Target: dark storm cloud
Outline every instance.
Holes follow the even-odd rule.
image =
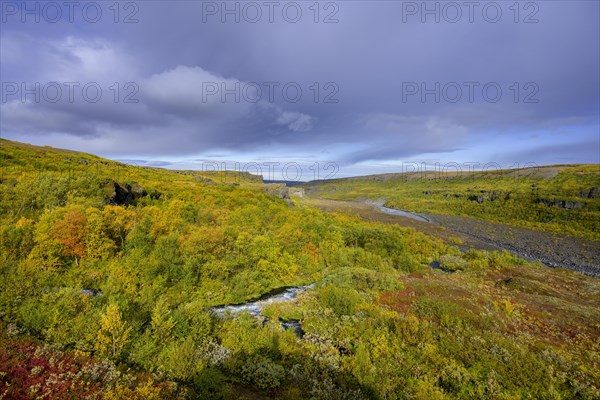
[[[422,24],[420,14],[403,17],[403,10],[409,2],[337,2],[336,23],[321,23],[334,9],[321,9],[317,24],[307,2],[302,4],[303,17],[298,23],[288,23],[277,11],[271,24],[263,8],[263,18],[258,23],[221,21],[219,15],[202,16],[207,2],[138,2],[137,24],[115,24],[110,13],[95,25],[84,21],[24,24],[13,18],[2,24],[1,47],[2,82],[95,82],[103,88],[103,99],[96,103],[62,98],[57,103],[22,101],[15,95],[2,102],[1,135],[42,144],[60,145],[113,156],[184,157],[214,153],[236,154],[307,155],[324,154],[332,160],[349,164],[375,160],[394,160],[437,155],[448,158],[499,154],[504,158],[528,156],[536,158],[536,149],[546,149],[542,162],[561,162],[557,149],[564,148],[564,135],[542,135],[532,141],[528,133],[568,129],[572,143],[597,143],[600,78],[598,2],[538,2],[537,23],[522,23],[532,10],[521,9],[515,24],[513,12],[502,2],[502,17],[498,23],[487,22],[479,8],[471,24],[466,9],[457,23],[434,22],[432,15]],[[433,89],[438,81],[442,92],[438,99],[434,94],[402,96],[407,87]],[[589,161],[590,146],[569,146],[569,159]],[[292,102],[281,90],[287,83],[302,88],[302,97]],[[497,102],[488,101],[485,84],[492,84],[502,92]],[[136,103],[125,103],[123,97],[134,92],[123,85],[134,82]],[[232,93],[221,98],[221,87],[237,88],[239,100]],[[455,104],[449,100],[458,86],[463,94]],[[114,101],[114,82],[119,86],[118,101]],[[220,93],[206,96],[207,90],[217,87]],[[268,84],[276,85],[271,99],[268,92]],[[255,102],[257,86],[263,91]]]

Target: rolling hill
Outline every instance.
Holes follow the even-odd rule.
[[[393,219],[368,221],[363,215],[319,209],[298,196],[288,197],[282,187],[265,185],[260,178],[246,174],[175,171],[127,165],[87,154],[0,140],[0,396],[5,398],[200,399],[442,399],[600,398],[600,280],[573,271],[547,268],[502,251],[462,247],[460,238],[420,232]],[[499,186],[483,181],[402,182],[402,176],[379,181],[368,178],[311,184],[304,189],[310,195],[344,199],[387,198],[388,204],[419,212],[469,213],[472,207],[481,207],[480,218],[513,220],[523,213],[526,223],[541,229],[541,214],[526,209],[493,217],[493,211],[518,199],[529,198],[533,180],[538,186],[538,198],[581,202],[584,206],[573,209],[575,218],[551,222],[575,234],[595,238],[595,221],[584,221],[597,215],[597,199],[578,196],[597,182],[593,165],[561,168],[553,178],[498,179]],[[259,312],[227,315],[213,311],[263,298]],[[560,219],[564,208],[537,203],[547,214]],[[501,191],[509,199],[492,200],[493,194],[481,190]],[[274,296],[286,288],[298,296]],[[470,195],[491,197],[481,202],[469,200]]]

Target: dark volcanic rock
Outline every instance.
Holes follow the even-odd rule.
[[[303,337],[305,333],[299,320],[292,319],[286,320],[279,318],[280,323],[282,327],[286,330],[290,330],[299,338],[303,338]]]
[[[435,260],[428,265],[433,269],[435,269],[440,270],[447,273],[453,273],[454,271],[450,269],[448,269],[442,266],[442,265],[439,261]]]
[[[475,201],[480,204],[484,202],[485,200],[484,196],[480,195],[469,195],[467,199],[471,201]]]
[[[594,187],[589,189],[588,189],[581,192],[579,196],[579,197],[586,198],[599,198],[600,196],[600,187]]]
[[[563,200],[554,200],[542,199],[538,199],[537,202],[543,204],[547,206],[553,206],[568,210],[579,209],[584,207],[583,203],[575,201]]]
[[[131,204],[137,199],[148,195],[147,191],[140,186],[136,184],[132,186],[126,183],[123,187],[116,182],[108,183],[105,189],[106,189],[107,196],[106,197],[106,203],[116,205],[126,205]],[[160,197],[160,194],[157,196]]]
[[[510,192],[506,193],[498,191],[480,190],[481,194],[468,196],[467,199],[471,201],[475,201],[480,204],[486,201],[507,200],[510,198]]]
[[[557,205],[560,207],[569,210],[574,209],[578,209],[583,207],[583,205],[581,202],[569,201],[562,201]]]

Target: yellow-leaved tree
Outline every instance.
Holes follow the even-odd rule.
[[[101,315],[100,328],[97,337],[96,348],[102,355],[113,359],[118,358],[127,342],[131,330],[126,321],[123,320],[119,306],[115,303],[111,303]]]
[[[109,230],[116,241],[121,252],[125,246],[125,240],[127,235],[133,227],[135,221],[136,213],[133,211],[120,206],[113,206],[109,205],[103,208],[102,217]]]

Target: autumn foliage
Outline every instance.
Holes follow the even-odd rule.
[[[58,220],[53,227],[52,234],[55,239],[64,246],[64,255],[71,257],[74,257],[75,262],[78,263],[78,260],[85,257],[86,253],[84,238],[86,230],[86,217],[77,209],[67,210],[62,219]]]
[[[194,171],[176,171],[128,166],[89,155],[0,141],[0,165],[9,168],[0,181],[0,399],[370,399],[600,399],[600,288],[598,280],[572,271],[545,268],[522,260],[507,252],[465,251],[453,242],[394,224],[368,222],[356,216],[319,210],[303,202],[270,196],[256,178],[243,177],[234,183],[220,180],[227,174],[212,175]],[[248,302],[281,287],[315,284],[291,301],[266,303],[259,317],[246,314],[221,319],[212,311],[215,306]],[[111,205],[102,188],[117,180],[137,185],[155,196],[142,196],[129,204]],[[285,327],[300,323],[303,335]],[[76,169],[76,174],[64,176],[65,167]],[[445,270],[430,268],[434,260]],[[356,188],[379,188],[363,183]]]

